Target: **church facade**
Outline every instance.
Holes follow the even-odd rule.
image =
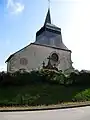
[[[13,54],[6,60],[7,66],[7,72],[13,73],[19,70],[31,71],[32,70],[41,69],[44,63],[45,66],[46,65],[48,64],[48,59],[50,63],[50,64],[55,67],[59,70],[60,70],[64,71],[68,69],[72,69],[71,52],[64,44],[62,40],[61,28],[60,28],[56,26],[51,23],[50,9],[48,9],[48,10],[44,25],[43,26],[39,31],[37,31],[36,35],[36,39],[34,43],[32,43],[18,51]]]

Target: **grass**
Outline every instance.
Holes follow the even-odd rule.
[[[30,105],[32,106],[43,105],[60,104],[62,102],[72,102],[73,99],[75,99],[79,101],[81,101],[90,100],[90,89],[89,87],[81,86],[69,86],[67,87],[59,85],[40,84],[36,84],[36,85],[18,86],[8,87],[1,87],[0,90],[0,104],[1,106],[16,105]]]

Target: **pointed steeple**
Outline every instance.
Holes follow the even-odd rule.
[[[46,23],[50,23],[51,25],[51,19],[50,12],[50,8],[48,8],[48,10],[45,21],[44,25],[46,25]]]

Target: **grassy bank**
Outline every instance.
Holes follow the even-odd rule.
[[[86,71],[77,72],[73,72],[67,75],[60,71],[45,70],[41,70],[39,71],[33,71],[29,73],[20,73],[19,71],[13,74],[7,73],[2,72],[0,75],[0,106],[20,106],[27,105],[32,106],[43,105],[47,105],[58,104],[66,102],[73,102],[90,101],[90,73],[84,72]]]
[[[58,104],[62,102],[66,102],[79,101],[83,101],[90,100],[90,89],[89,87],[81,86],[69,86],[67,87],[59,85],[40,84],[36,84],[36,85],[17,86],[9,87],[11,86],[7,87],[1,87],[0,90],[0,104],[1,106],[5,106],[6,104],[6,106],[11,105],[9,106],[16,105],[33,105],[31,106],[38,105],[43,105]]]

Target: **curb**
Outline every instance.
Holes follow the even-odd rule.
[[[26,110],[26,106],[24,110],[24,108],[22,109],[3,109],[5,110],[1,109],[0,112],[16,112],[29,111],[40,111],[44,110],[42,111],[47,110],[52,110],[65,109],[72,108],[83,107],[90,106],[90,102],[89,104],[85,104],[77,105],[65,105],[67,106],[64,105],[59,107],[55,107],[41,108],[31,108],[33,109],[27,108]]]

